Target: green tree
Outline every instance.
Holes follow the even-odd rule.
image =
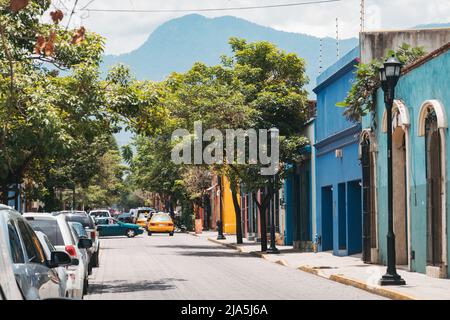
[[[359,63],[356,73],[356,78],[350,91],[344,101],[337,104],[337,106],[345,108],[344,115],[347,119],[353,122],[360,122],[364,116],[375,111],[375,93],[381,85],[379,77],[379,72],[383,63],[388,57],[395,56],[402,64],[406,66],[414,62],[426,54],[426,52],[423,47],[413,47],[405,43],[395,50],[390,50],[384,59],[377,59],[367,64]]]
[[[244,39],[232,38],[230,42],[233,56],[222,60],[225,65],[234,70],[235,76],[241,84],[241,91],[245,97],[246,104],[253,110],[255,116],[253,129],[266,129],[275,128],[279,129],[281,137],[280,152],[280,174],[275,177],[260,176],[260,165],[240,165],[233,163],[228,164],[226,171],[231,183],[232,196],[239,230],[241,226],[240,208],[238,198],[239,187],[243,186],[246,192],[256,192],[263,189],[265,190],[262,201],[256,201],[261,215],[261,230],[267,230],[265,215],[270,200],[279,189],[281,179],[284,174],[285,164],[301,161],[300,150],[308,141],[301,133],[307,120],[308,109],[306,85],[308,81],[305,72],[305,61],[294,54],[285,52],[268,42],[247,43]],[[267,250],[267,238],[263,235],[261,245],[263,251]],[[238,243],[242,243],[242,231],[238,230]]]
[[[100,98],[101,90],[98,80],[98,67],[103,50],[103,39],[99,36],[81,29],[75,30],[67,30],[59,25],[60,19],[55,17],[52,24],[41,23],[43,14],[50,8],[50,1],[28,1],[24,7],[17,6],[15,1],[0,3],[0,124],[0,189],[2,202],[7,202],[10,186],[22,183],[29,172],[39,173],[39,168],[61,157],[75,143],[80,132],[85,132],[87,136],[95,136],[95,128],[109,126],[104,120],[105,109],[98,107],[103,105]],[[58,77],[58,69],[70,71],[70,76]],[[34,180],[40,177],[27,177]]]

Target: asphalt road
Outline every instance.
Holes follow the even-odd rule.
[[[101,299],[125,300],[143,299],[180,300],[235,300],[324,299],[381,299],[383,298],[358,289],[337,283],[297,270],[284,267],[262,259],[238,252],[210,242],[205,239],[186,234],[175,234],[174,238],[167,235],[154,235],[149,237],[145,234],[132,239],[122,237],[101,239],[100,268],[95,269],[90,277],[89,294],[84,298],[92,300]]]

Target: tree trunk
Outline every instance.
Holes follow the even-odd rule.
[[[236,232],[237,244],[243,244],[242,223],[241,206],[240,208],[239,201],[237,191],[237,187],[234,182],[231,185],[232,196],[234,207],[236,219]]]
[[[271,186],[265,188],[263,196],[261,202],[258,202],[254,196],[254,198],[259,210],[260,214],[260,218],[261,240],[261,251],[263,252],[267,251],[267,220],[266,218],[268,214],[267,213],[268,208],[269,210],[269,206],[271,198],[273,198],[274,194],[274,190],[272,186],[270,185]]]
[[[9,193],[9,189],[8,184],[4,183],[1,188],[1,203],[5,204],[6,206],[8,203]]]
[[[75,207],[76,203],[75,204],[76,200],[76,196],[75,194],[76,190],[74,186],[73,188],[72,193],[72,204],[71,209],[72,211],[76,209]]]
[[[261,238],[261,251],[266,253],[267,249],[267,223],[266,219],[267,211],[267,207],[265,203],[265,201],[263,201],[259,207],[260,211],[260,218]]]

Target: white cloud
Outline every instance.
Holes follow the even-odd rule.
[[[356,37],[360,29],[360,0],[342,0],[342,2],[285,8],[238,11],[207,12],[202,14],[209,17],[215,17],[225,15],[233,15],[263,25],[285,31],[303,33],[319,36],[328,36],[335,37],[336,32],[335,19],[339,17],[340,38]],[[77,12],[73,18],[71,25],[75,26],[83,24],[91,30],[101,34],[107,38],[106,53],[117,54],[127,52],[137,48],[144,42],[154,29],[166,21],[188,13],[125,13],[95,12],[87,13]],[[450,1],[444,0],[366,0],[366,30],[409,28],[418,24],[450,22]],[[150,1],[140,0],[94,0],[88,8],[109,9],[180,9],[230,7],[291,3],[296,0],[154,0]],[[56,6],[61,7],[61,2],[70,10],[76,0],[53,1]],[[79,9],[91,0],[79,0]]]

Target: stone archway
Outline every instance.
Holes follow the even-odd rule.
[[[409,254],[411,251],[411,230],[410,197],[410,162],[410,119],[409,112],[405,104],[400,100],[395,100],[393,105],[392,116],[393,144],[393,176],[394,186],[393,190],[394,206],[394,232],[396,236],[396,261],[398,265],[408,265],[408,268],[411,269],[411,260]],[[382,131],[386,134],[388,126],[386,110],[383,115],[382,126]]]
[[[394,201],[393,205],[394,231],[396,239],[396,263],[399,265],[408,265],[408,218],[407,213],[408,209],[407,204],[407,187],[406,150],[406,135],[404,129],[401,127],[395,127],[393,134],[393,197]]]
[[[362,170],[362,188],[363,204],[362,208],[363,214],[363,254],[362,258],[365,263],[378,263],[378,257],[377,215],[376,194],[376,140],[370,128],[362,131],[360,138],[359,153]]]
[[[446,207],[446,132],[448,125],[445,110],[442,104],[436,100],[429,100],[424,102],[420,110],[419,117],[419,121],[418,134],[425,137],[426,170],[427,200],[426,214],[427,218],[427,274],[433,277],[446,278],[447,274],[447,230]]]

